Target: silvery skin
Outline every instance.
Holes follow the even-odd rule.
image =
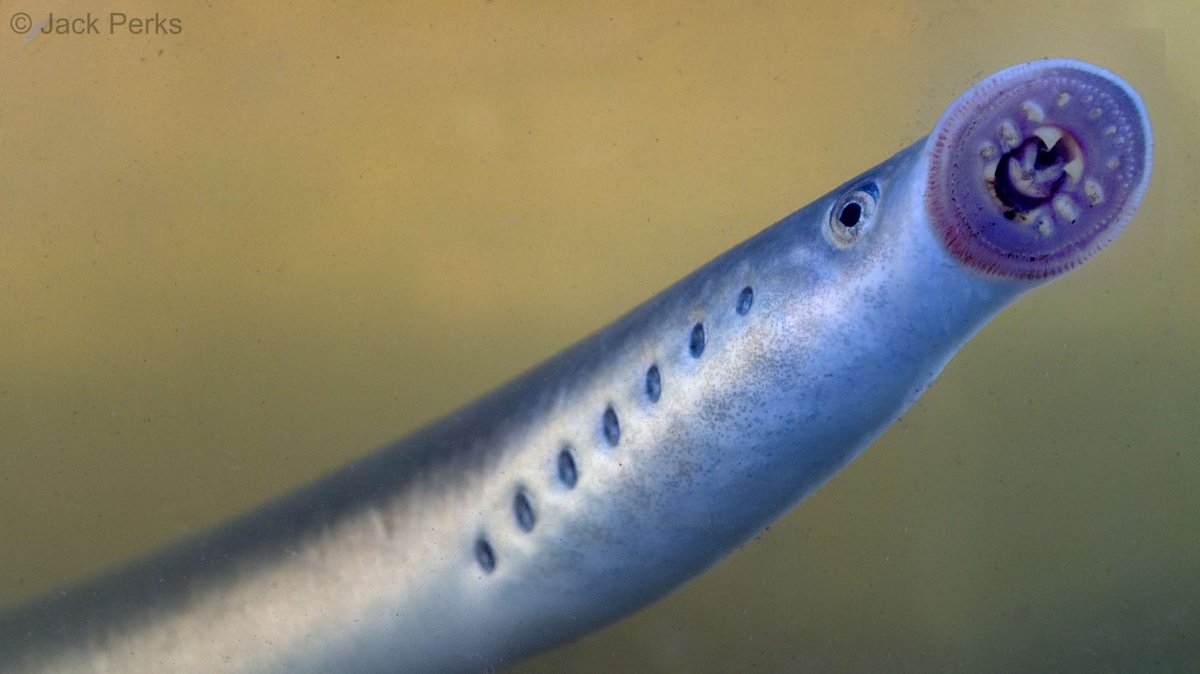
[[[0,617],[0,672],[429,672],[490,670],[592,632],[660,598],[750,539],[848,463],[917,399],[958,349],[995,313],[1026,291],[1083,263],[1116,237],[1132,217],[1149,181],[1153,145],[1148,118],[1138,95],[1112,73],[1075,60],[1047,60],[1016,66],[981,81],[951,105],[929,136],[725,253],[597,333],[449,416],[257,511],[105,576],[55,593]]]

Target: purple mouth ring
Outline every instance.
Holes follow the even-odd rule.
[[[926,143],[930,162],[926,202],[934,226],[948,250],[967,265],[983,272],[1011,278],[1034,280],[1061,274],[1084,262],[1116,238],[1130,220],[1149,182],[1153,142],[1147,113],[1138,95],[1116,75],[1095,66],[1072,60],[1046,60],[1016,66],[994,74],[965,93],[946,111]]]

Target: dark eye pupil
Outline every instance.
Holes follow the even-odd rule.
[[[862,215],[862,209],[861,205],[855,202],[851,202],[844,205],[838,217],[839,222],[848,228],[856,227]]]

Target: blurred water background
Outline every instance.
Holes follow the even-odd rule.
[[[1193,2],[1010,2],[605,3],[413,2],[365,5],[117,2],[89,6],[100,34],[41,35],[47,15],[83,17],[88,3],[4,1],[0,29],[0,605],[22,600],[203,528],[328,471],[464,403],[606,323],[698,265],[927,133],[945,105],[982,76],[1014,63],[1047,56],[1079,57],[1117,71],[1143,94],[1155,126],[1157,166],[1147,199],[1125,235],[1098,259],[1004,311],[956,358],[926,396],[861,459],[767,533],[674,595],[616,626],[517,668],[517,672],[932,671],[1194,671],[1200,667],[1200,230],[1197,226],[1200,144],[1200,11]],[[108,29],[113,13],[145,18],[148,35]]]

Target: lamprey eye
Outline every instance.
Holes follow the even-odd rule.
[[[830,232],[833,242],[840,247],[846,247],[854,243],[869,225],[875,213],[878,196],[878,186],[874,183],[866,183],[850,191],[836,201],[830,212]]]

